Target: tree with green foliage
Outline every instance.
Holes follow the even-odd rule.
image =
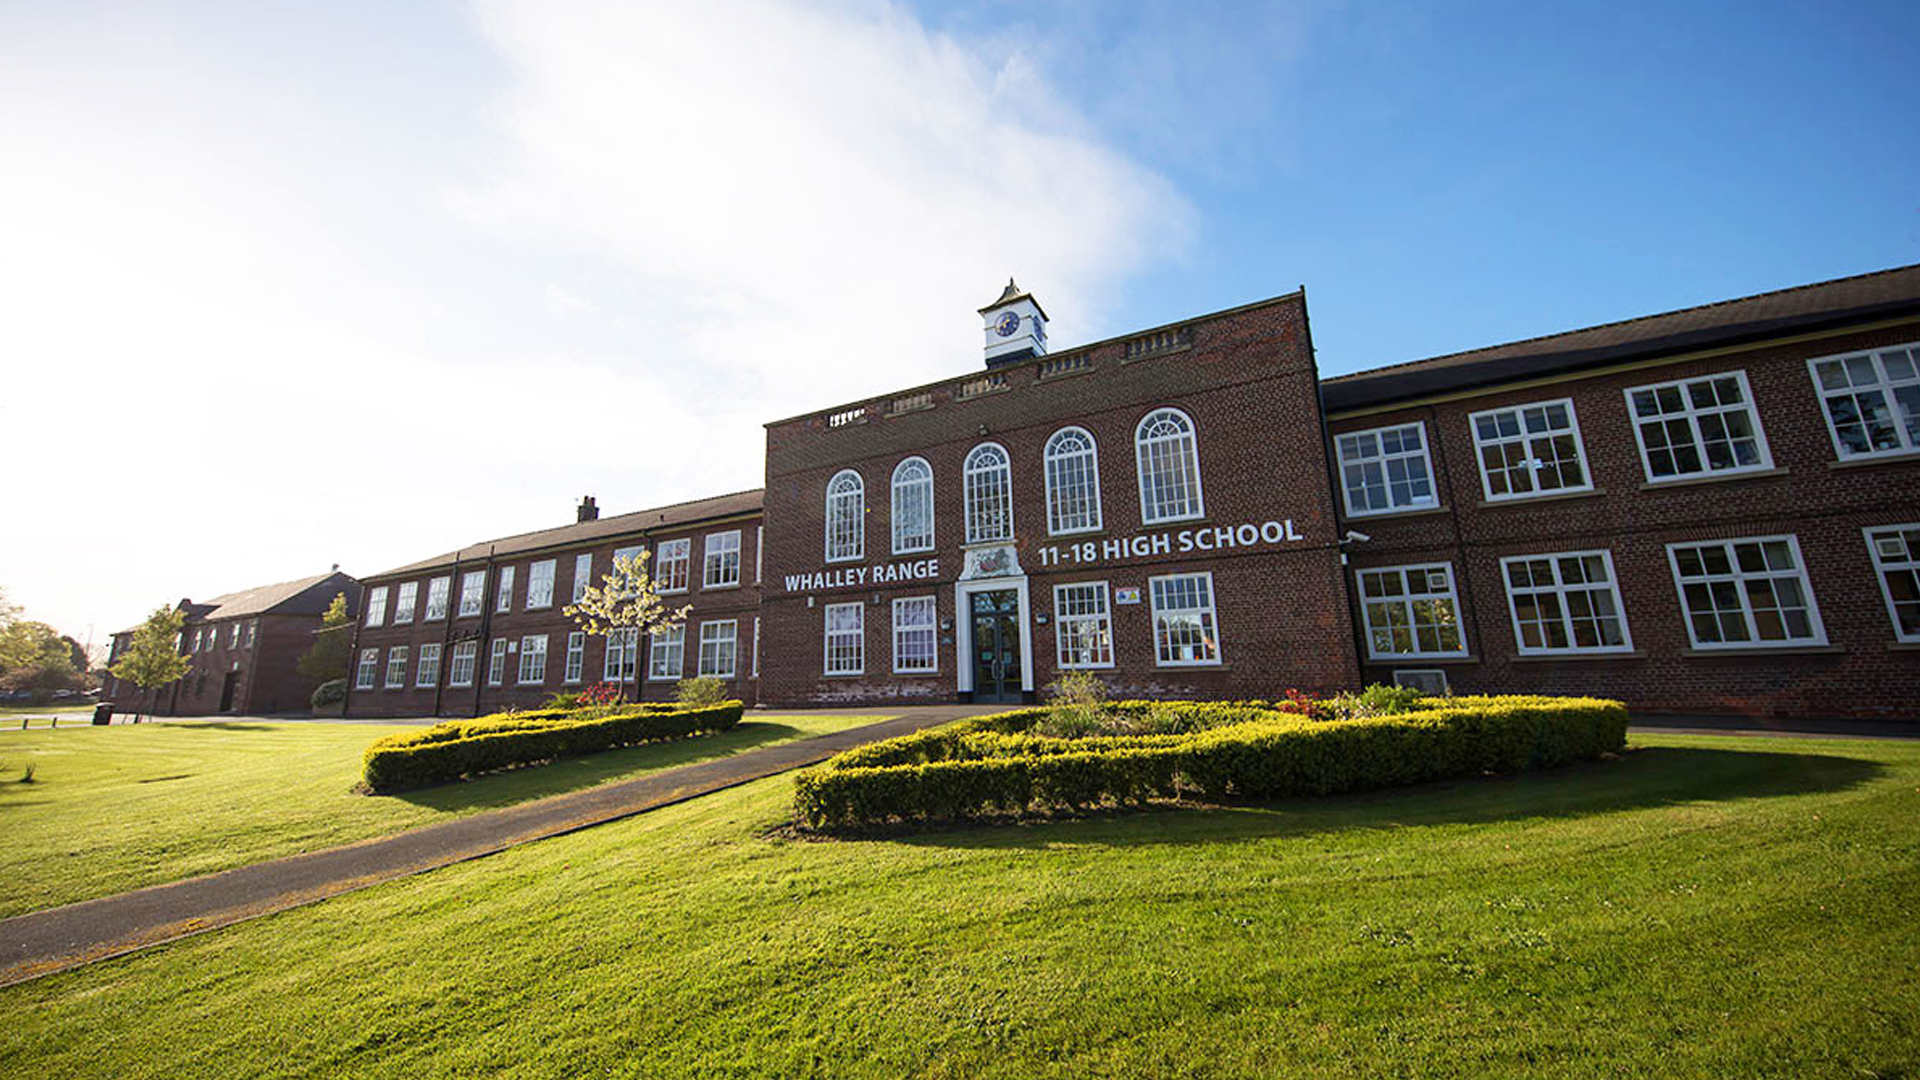
[[[297,662],[297,669],[305,677],[322,683],[345,678],[349,672],[351,656],[350,628],[352,619],[349,613],[345,593],[337,593],[324,614],[313,645]]]
[[[78,689],[82,683],[81,668],[75,661],[84,653],[74,641],[47,624],[34,621],[15,621],[0,630],[0,690],[30,690],[43,695],[58,690]]]
[[[684,620],[692,605],[687,605],[675,610],[667,610],[647,570],[649,552],[643,548],[630,556],[616,555],[611,572],[604,575],[600,584],[588,586],[577,601],[563,609],[586,633],[604,636],[610,640],[615,634],[631,635],[635,643],[642,637],[658,633]],[[619,680],[619,700],[623,701],[627,679]]]
[[[133,634],[126,655],[109,669],[116,678],[129,681],[149,692],[180,679],[190,668],[190,656],[181,652],[181,633],[184,622],[184,613],[174,608],[163,606],[155,611]],[[140,714],[136,711],[136,723]]]

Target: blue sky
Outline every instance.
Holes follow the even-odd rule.
[[[760,423],[968,370],[980,361],[977,308],[1013,273],[1048,306],[1056,348],[1307,287],[1322,372],[1334,374],[1920,260],[1915,5],[890,3],[879,0],[711,0],[694,6],[575,0],[277,5],[107,2],[0,8],[0,354],[10,358],[0,425],[58,463],[18,479],[14,504],[57,509],[0,546],[0,589],[64,631],[112,630],[160,604],[343,567],[364,574],[476,540],[564,522],[586,492],[614,513],[760,484]]]

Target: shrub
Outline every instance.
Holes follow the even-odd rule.
[[[384,792],[425,785],[566,756],[586,754],[624,746],[727,730],[739,723],[743,713],[742,702],[728,701],[697,708],[670,704],[636,704],[618,708],[592,707],[582,710],[543,709],[446,722],[377,740],[365,751],[364,778],[369,790]]]
[[[318,685],[310,697],[310,706],[315,709],[319,709],[344,702],[347,696],[347,680],[342,678],[325,681]]]
[[[1048,709],[1029,709],[978,718],[848,751],[796,777],[796,812],[805,826],[817,828],[908,820],[967,818],[999,811],[1083,807],[1179,796],[1270,798],[1334,793],[1443,778],[1551,767],[1623,748],[1627,714],[1621,703],[1597,699],[1513,696],[1425,699],[1399,713],[1326,724],[1275,703],[1112,703],[1107,707],[1120,717],[1178,716],[1186,731],[1083,737],[1048,737]]]
[[[725,699],[725,685],[720,679],[709,676],[681,679],[676,685],[676,698],[680,704],[692,706],[702,706],[715,704]]]
[[[1400,714],[1422,707],[1423,696],[1420,691],[1410,687],[1393,686],[1378,683],[1367,686],[1362,692],[1339,694],[1320,703],[1327,719],[1347,719]]]
[[[582,703],[582,691],[565,691],[550,694],[547,701],[541,706],[542,709],[565,710],[571,711],[580,707]]]

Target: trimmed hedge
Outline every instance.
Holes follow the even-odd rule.
[[[1452,777],[1553,767],[1624,748],[1628,714],[1621,703],[1602,699],[1511,696],[1439,698],[1405,714],[1323,722],[1251,702],[1178,704],[1122,702],[1115,709],[1173,708],[1194,710],[1206,728],[1191,734],[1053,739],[1024,732],[1049,709],[1028,709],[977,718],[851,750],[796,778],[796,814],[810,828],[869,825],[896,820],[958,819],[1038,808],[1077,808],[1182,796],[1270,798],[1327,794]]]
[[[628,705],[609,715],[579,716],[579,710],[549,709],[497,714],[475,719],[447,721],[424,730],[385,737],[371,744],[364,757],[364,778],[369,790],[384,792],[459,779],[466,776],[567,756],[581,755],[636,744],[727,730],[741,722],[744,706],[737,700],[693,708],[671,704]]]

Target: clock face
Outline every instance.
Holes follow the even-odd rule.
[[[1020,319],[1016,313],[1010,311],[1004,313],[996,320],[995,329],[999,336],[1005,337],[1013,335],[1019,327]]]

